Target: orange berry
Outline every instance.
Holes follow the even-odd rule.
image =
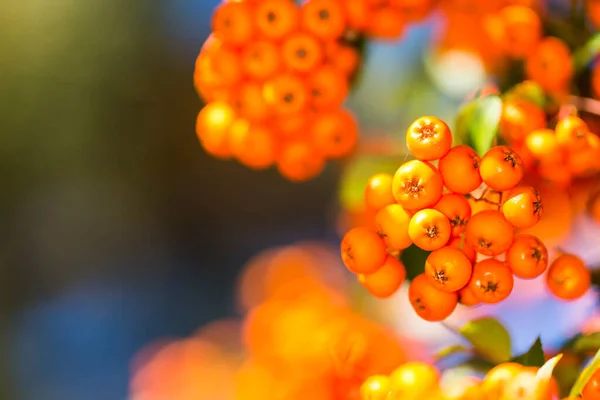
[[[405,163],[396,171],[393,181],[393,191],[396,201],[407,210],[418,210],[432,206],[442,197],[443,184],[442,177],[436,168],[428,162],[416,160],[412,160]]]
[[[361,386],[359,391],[361,400],[385,400],[388,398],[391,391],[390,378],[386,376],[382,375],[376,375],[368,378]]]
[[[472,291],[472,290],[469,285],[466,285],[466,286],[459,290],[458,293],[458,302],[463,305],[468,307],[472,307],[480,304],[481,302],[480,300],[476,298]]]
[[[281,114],[291,114],[300,112],[306,109],[308,101],[308,95],[305,83],[296,75],[289,73],[283,73],[275,76],[265,84],[263,91],[263,95],[266,102],[272,106],[275,111]]]
[[[467,199],[461,195],[452,193],[448,193],[443,195],[433,208],[438,210],[448,218],[452,227],[452,236],[458,236],[465,231],[467,223],[471,215],[471,207]]]
[[[436,0],[389,0],[389,4],[400,11],[404,14],[407,21],[419,21],[426,17],[433,7],[434,7]]]
[[[327,158],[339,158],[348,154],[353,150],[356,145],[358,137],[358,128],[357,123],[352,114],[348,111],[344,109],[335,109],[317,115],[311,128],[311,134],[316,151],[317,151]]]
[[[480,165],[480,172],[483,182],[492,189],[498,191],[506,191],[512,189],[522,180],[524,173],[523,164],[518,154],[508,147],[504,146],[496,146],[491,149],[482,157]]]
[[[432,252],[427,258],[425,265],[425,274],[428,278],[431,284],[441,291],[450,292],[454,292],[459,290],[466,286],[470,279],[472,270],[472,264],[464,253],[460,250],[452,247],[446,246]]]
[[[341,37],[346,27],[346,17],[341,2],[334,0],[307,0],[302,6],[301,11],[303,28],[307,31],[322,39],[330,40],[334,40]]]
[[[471,263],[476,262],[477,254],[474,248],[470,246],[465,242],[464,243],[461,237],[454,237],[449,241],[447,245],[454,248],[461,250],[467,257]],[[461,246],[461,241],[462,242],[462,249]]]
[[[280,69],[282,64],[279,50],[275,44],[271,42],[262,40],[253,40],[243,48],[241,56],[241,64],[244,71],[250,78],[262,81],[271,77],[277,73]]]
[[[391,387],[394,398],[405,398],[416,399],[427,398],[426,396],[439,388],[440,372],[432,365],[422,362],[413,362],[404,363],[398,367],[389,375],[391,383]]]
[[[308,33],[296,32],[288,37],[283,43],[281,51],[284,64],[290,69],[302,73],[306,73],[313,70],[322,63],[324,56],[324,51],[318,39]]]
[[[367,207],[374,210],[379,210],[388,205],[396,203],[392,190],[392,186],[393,176],[390,174],[380,173],[374,175],[369,179],[365,188],[365,202]]]
[[[546,247],[539,238],[532,235],[525,234],[516,236],[511,247],[507,250],[506,261],[515,276],[524,279],[532,279],[538,277],[545,271],[548,264],[548,251]]]
[[[409,235],[409,224],[411,220],[411,216],[398,204],[390,204],[381,209],[375,216],[375,223],[377,231],[383,238],[388,248],[395,250],[401,250],[408,247],[413,243]]]
[[[530,102],[518,100],[508,100],[504,102],[500,128],[501,135],[512,144],[518,144],[524,141],[527,135],[532,131],[546,128],[546,116],[543,109],[535,104]]]
[[[301,182],[309,180],[320,174],[325,165],[325,160],[321,155],[317,154],[308,142],[302,141],[294,141],[285,144],[279,155],[277,162],[277,166],[280,174],[289,180],[295,182]]]
[[[271,116],[271,112],[270,108],[263,98],[263,88],[261,84],[253,81],[247,81],[240,86],[234,96],[233,104],[238,115],[252,122],[260,122],[265,120]]]
[[[559,149],[559,145],[554,131],[550,129],[542,129],[531,132],[525,139],[525,145],[528,151],[537,159],[551,159],[556,154]]]
[[[453,148],[444,156],[439,160],[438,167],[445,185],[451,192],[462,194],[467,194],[475,190],[481,185],[482,181],[479,168],[481,160],[475,151],[471,147],[464,145],[460,145]]]
[[[586,138],[590,131],[588,125],[580,118],[576,116],[570,115],[558,121],[558,122],[555,128],[556,135],[556,139],[559,145],[573,151],[580,150],[586,146],[587,142]]]
[[[490,258],[476,263],[473,268],[472,276],[470,281],[469,286],[474,296],[482,302],[490,304],[499,302],[507,298],[512,291],[514,284],[513,274],[510,269],[506,264],[495,259]]]
[[[422,249],[427,251],[431,251],[439,249],[447,244],[451,236],[451,227],[449,219],[439,211],[432,209],[424,209],[415,213],[412,217],[409,224],[408,231],[409,236],[413,243]]]
[[[274,40],[280,40],[297,29],[300,19],[300,15],[299,8],[295,5],[293,1],[287,0],[262,0],[255,6],[255,21],[258,31],[266,38]]]
[[[353,29],[361,31],[364,31],[367,27],[370,15],[371,9],[369,2],[369,0],[345,0],[343,3],[345,9],[345,13],[347,20],[348,26]]]
[[[341,242],[341,252],[343,263],[351,272],[365,274],[370,274],[375,272],[380,269],[386,260],[387,254],[384,240],[374,231],[368,228],[362,227],[358,227],[347,232]]]
[[[429,116],[425,116],[417,119],[409,127],[406,134],[406,141],[408,149],[417,159],[428,161],[437,160],[441,158],[449,152],[452,145],[452,136],[450,129],[446,123],[438,118]]]
[[[276,159],[277,151],[276,143],[273,132],[266,127],[257,125],[251,125],[244,136],[240,139],[239,146],[244,150],[235,155],[238,160],[247,167],[258,170],[267,168],[273,165]]]
[[[233,110],[227,103],[219,102],[210,102],[199,112],[196,122],[196,133],[204,149],[213,156],[220,158],[229,158],[231,155],[228,136],[230,128],[235,118],[235,114]]]
[[[311,97],[311,104],[315,110],[326,110],[338,108],[342,105],[348,94],[349,87],[347,78],[344,72],[332,65],[326,64],[313,71],[308,78],[308,87]]]
[[[276,115],[273,120],[273,124],[276,128],[278,135],[285,140],[294,139],[301,139],[306,136],[306,132],[314,119],[314,114],[305,110],[290,114]]]
[[[504,253],[508,250],[514,239],[514,228],[506,219],[501,212],[494,210],[485,210],[471,216],[466,228],[466,233],[465,240],[468,245],[474,248],[477,252],[487,256],[496,256]]]
[[[567,45],[561,40],[555,37],[548,36],[541,40],[532,53],[527,57],[525,68],[527,76],[539,83],[545,91],[552,92],[562,91],[566,89],[573,75],[574,71],[572,61],[571,52]]]
[[[366,31],[372,37],[377,39],[390,40],[396,39],[400,37],[404,31],[406,19],[402,12],[390,6],[383,5],[376,8],[372,8],[370,14]]]
[[[532,227],[538,223],[542,215],[543,209],[541,197],[536,189],[524,186],[518,186],[509,192],[502,207],[502,212],[504,216],[514,227],[524,229]]]
[[[504,37],[503,44],[504,50],[508,55],[518,58],[524,58],[533,51],[540,40],[542,33],[542,25],[538,14],[532,9],[528,7],[519,5],[511,5],[503,8],[499,13],[504,29]]]
[[[420,274],[411,281],[408,291],[409,300],[415,311],[422,319],[432,322],[441,321],[450,316],[456,307],[458,299],[457,292],[444,292],[439,290],[432,285],[429,280],[424,274]]]
[[[406,271],[404,265],[396,258],[392,256],[388,256],[383,264],[376,272],[369,274],[359,274],[358,277],[359,282],[374,296],[380,298],[385,298],[389,297],[397,291],[404,281],[406,276]]]
[[[551,263],[547,273],[546,280],[548,287],[553,294],[559,298],[566,300],[574,300],[584,295],[589,289],[591,281],[590,273],[581,259],[574,255],[566,254],[560,256]]]
[[[600,369],[597,369],[590,378],[582,390],[581,395],[584,400],[600,400]]]
[[[326,43],[326,52],[327,62],[335,67],[344,73],[344,75],[348,77],[353,75],[357,69],[360,61],[360,57],[358,52],[355,48],[335,42]]]
[[[231,48],[220,45],[213,49],[207,52],[202,60],[198,60],[203,64],[197,73],[208,74],[205,79],[211,80],[211,83],[219,87],[231,87],[239,83],[242,78],[242,68],[240,64],[240,56],[238,52]]]
[[[212,29],[213,33],[222,38],[225,43],[235,45],[242,45],[248,43],[252,38],[254,31],[254,25],[252,19],[252,9],[248,4],[242,3],[235,3],[231,2],[221,4],[216,8],[212,18]]]
[[[504,393],[505,388],[507,383],[519,373],[524,370],[524,367],[520,364],[512,362],[507,362],[497,365],[487,372],[481,384],[481,388],[486,399],[500,399]]]

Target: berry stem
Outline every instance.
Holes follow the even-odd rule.
[[[596,115],[600,115],[600,101],[591,98],[585,97],[574,96],[570,96],[569,101],[570,105],[574,106],[578,109]]]

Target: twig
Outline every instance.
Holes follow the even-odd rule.
[[[591,98],[585,97],[574,96],[570,96],[569,101],[570,104],[575,106],[578,109],[586,112],[591,114],[600,115],[600,101]]]

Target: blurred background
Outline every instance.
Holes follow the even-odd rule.
[[[1,64],[0,69],[2,140],[0,155],[2,240],[0,244],[0,287],[2,366],[0,377],[0,398],[26,400],[113,400],[127,398],[131,359],[145,345],[157,339],[185,337],[213,319],[236,315],[235,296],[236,280],[246,261],[263,250],[304,240],[320,241],[337,249],[340,194],[354,183],[362,187],[370,168],[368,144],[391,139],[388,161],[398,165],[404,160],[402,130],[416,116],[433,113],[450,121],[465,95],[485,82],[482,64],[461,52],[433,61],[427,45],[443,22],[437,14],[408,30],[398,43],[379,43],[367,48],[367,63],[348,106],[356,112],[364,135],[365,153],[347,165],[329,163],[321,177],[303,184],[288,183],[273,170],[254,172],[233,162],[220,161],[206,155],[198,143],[193,124],[202,104],[192,86],[193,63],[210,30],[210,17],[217,0],[176,0],[154,1],[8,0],[3,3],[0,19]],[[380,308],[392,324],[409,325],[416,336],[433,330],[427,323],[398,323],[400,313],[409,314],[408,303],[392,299]],[[545,299],[546,312],[565,313],[580,321],[589,316],[589,298],[578,305],[581,314],[570,312],[562,305]],[[515,317],[515,302],[494,310],[499,314],[514,316],[506,322],[515,332],[526,317]],[[526,331],[514,346],[525,350],[539,332]],[[563,331],[545,333],[557,343],[567,334]],[[349,190],[341,204],[351,205],[355,191]]]

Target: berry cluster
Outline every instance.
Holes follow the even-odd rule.
[[[369,378],[364,382],[361,388],[361,399],[366,400],[410,399],[429,400],[439,399],[448,400],[479,399],[500,400],[529,399],[544,399],[558,398],[559,388],[557,382],[553,377],[548,381],[540,380],[537,375],[539,367],[527,367],[517,363],[511,362],[502,363],[489,370],[483,379],[477,377],[465,376],[447,381],[441,378],[440,373],[434,366],[420,362],[410,362],[402,365],[389,375],[376,375]]]
[[[412,281],[409,288],[409,298],[417,314],[427,321],[438,321],[447,318],[454,310],[458,302],[469,306],[481,303],[496,303],[502,301],[511,293],[514,283],[513,275],[525,279],[537,278],[547,269],[548,251],[539,238],[521,233],[517,230],[530,228],[539,222],[542,212],[542,202],[537,190],[527,186],[519,186],[524,174],[523,164],[518,154],[506,146],[494,146],[481,158],[467,145],[452,146],[452,134],[446,123],[435,117],[421,117],[412,123],[407,132],[407,147],[416,159],[404,163],[393,175],[378,174],[370,179],[365,190],[365,200],[368,206],[376,210],[373,227],[356,227],[345,234],[341,244],[342,259],[347,268],[358,275],[358,281],[377,297],[388,297],[397,290],[406,276],[405,268],[397,258],[400,252],[413,244],[429,253],[423,272]],[[437,161],[437,168],[432,162]]]
[[[328,159],[336,159],[347,155],[354,149],[358,135],[358,125],[350,112],[342,107],[360,60],[356,45],[363,34],[376,38],[394,38],[401,34],[406,21],[420,19],[432,6],[432,0],[391,0],[374,2],[370,0],[307,0],[299,6],[291,0],[239,0],[224,2],[215,10],[212,21],[213,33],[204,44],[195,64],[194,81],[196,89],[207,104],[198,115],[196,130],[203,148],[213,156],[226,159],[233,157],[249,168],[263,170],[275,164],[283,176],[292,181],[303,181],[318,176]]]

